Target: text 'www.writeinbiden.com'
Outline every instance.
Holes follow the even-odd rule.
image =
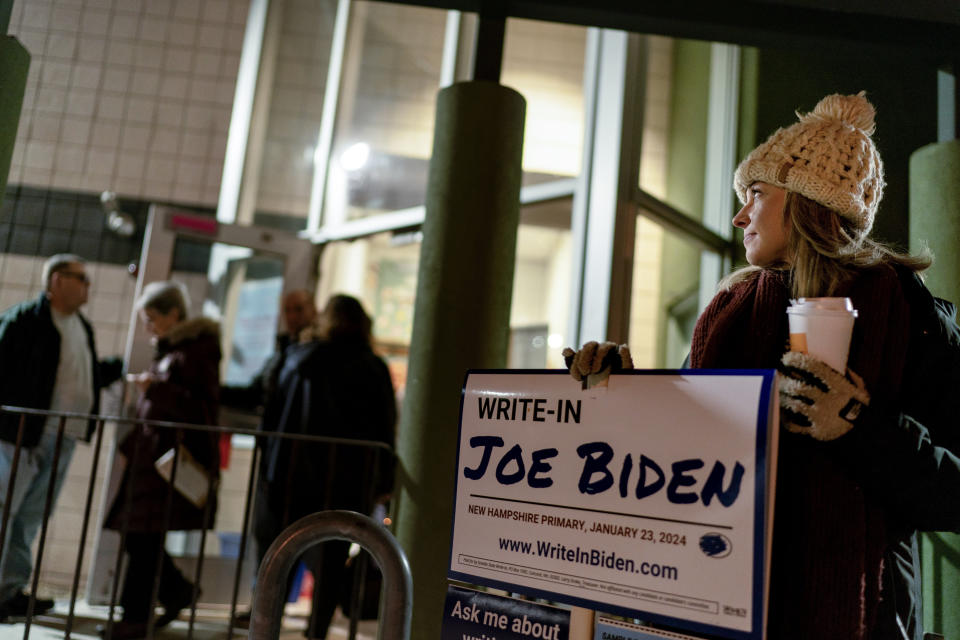
[[[677,567],[644,561],[638,562],[630,558],[623,557],[615,552],[592,548],[584,549],[579,546],[570,546],[539,540],[534,543],[506,538],[499,538],[499,550],[560,560],[571,563],[613,569],[627,573],[639,574],[674,581],[679,578]]]

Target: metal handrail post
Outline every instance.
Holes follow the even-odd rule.
[[[75,608],[79,587],[79,580],[82,567],[95,487],[105,428],[105,423],[101,420],[97,420],[95,429],[96,438],[93,450],[93,456],[80,534],[80,540],[77,546],[77,558],[71,588],[71,594],[67,619],[65,627],[65,640],[69,640],[71,636],[75,614]]]
[[[2,523],[0,523],[0,558],[2,558],[5,547],[7,531],[12,510],[12,505],[15,485],[19,467],[19,462],[23,448],[22,443],[25,426],[26,415],[22,414],[20,416],[14,451],[8,478],[7,479],[6,496],[3,503],[2,514]]]
[[[56,478],[61,456],[66,424],[66,418],[60,416],[58,426],[44,507],[37,547],[37,556],[34,564],[31,591],[27,608],[23,639],[28,640],[35,608],[36,599],[50,517],[52,511],[54,496],[56,492]]]
[[[358,543],[372,555],[381,570],[383,581],[379,615],[378,636],[379,640],[409,640],[412,612],[412,580],[406,556],[396,539],[381,525],[371,518],[352,511],[326,511],[305,516],[287,527],[270,546],[260,566],[251,614],[248,640],[275,640],[279,636],[284,604],[286,599],[287,579],[297,558],[307,549],[328,540],[340,539]]]
[[[227,638],[232,638],[236,615],[237,603],[239,592],[239,587],[243,572],[243,567],[247,546],[247,541],[250,528],[250,523],[255,483],[259,471],[258,466],[262,445],[260,440],[256,440],[253,451],[247,485],[246,498],[244,502],[244,510],[237,562],[234,575],[234,581],[231,598],[227,634]]]

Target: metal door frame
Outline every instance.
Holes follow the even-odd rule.
[[[210,216],[165,205],[152,204],[149,209],[134,293],[134,300],[138,299],[146,283],[169,279],[173,260],[173,254],[177,238],[181,237],[248,248],[260,253],[284,257],[284,290],[304,288],[312,291],[316,288],[319,248],[309,240],[292,232],[261,227],[222,223]],[[96,585],[110,577],[119,540],[116,536],[97,527],[87,585],[88,600],[92,603],[99,597]],[[139,321],[137,311],[132,309],[124,355],[127,372],[143,371],[149,366],[152,354],[149,337]],[[108,475],[107,485],[119,482],[113,458],[120,432],[115,432],[105,467]],[[108,491],[102,491],[97,520],[101,522],[110,506],[107,502]]]
[[[257,252],[284,257],[284,288],[314,290],[316,286],[318,248],[309,241],[292,232],[253,226],[222,223],[207,215],[203,215],[173,207],[155,204],[150,207],[134,294],[136,300],[147,282],[169,279],[176,239],[182,237],[249,248]],[[149,366],[151,354],[148,336],[138,321],[136,310],[131,312],[130,325],[124,356],[129,371],[140,371]]]

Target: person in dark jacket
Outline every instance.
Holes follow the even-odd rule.
[[[212,529],[216,508],[216,493],[219,480],[218,434],[195,430],[137,425],[122,441],[119,447],[127,462],[119,491],[104,526],[125,533],[124,548],[130,556],[120,601],[124,615],[111,631],[114,640],[145,636],[152,607],[152,590],[158,556],[162,561],[158,598],[165,612],[154,621],[157,628],[166,625],[195,600],[196,589],[175,566],[163,545],[166,531]],[[158,282],[147,285],[136,304],[142,322],[155,341],[155,359],[147,371],[132,376],[140,391],[136,412],[138,418],[205,425],[217,425],[219,405],[219,366],[221,355],[219,324],[204,317],[188,319],[186,297],[179,283]],[[157,462],[179,450],[177,466],[182,472],[189,466],[206,481],[183,489],[176,481],[172,484],[159,473]]]
[[[934,299],[918,276],[931,259],[898,253],[868,237],[884,187],[883,166],[873,142],[874,110],[863,94],[853,96],[829,95],[791,127],[778,130],[739,165],[733,183],[743,206],[732,222],[742,229],[749,267],[730,274],[699,319],[692,339],[690,363],[693,368],[780,368],[780,422],[784,430],[779,441],[768,637],[920,640],[923,636],[917,530],[960,530],[960,431],[955,420],[960,410],[960,334],[951,305]],[[806,353],[789,351],[786,309],[792,298],[849,297],[858,311],[846,371],[838,371]],[[593,343],[576,353],[564,350],[574,377],[584,377],[606,366],[629,367],[629,352],[611,343]]]
[[[378,443],[374,447],[342,444],[310,443],[287,440],[274,441],[264,449],[263,486],[266,507],[273,511],[276,531],[259,533],[262,537],[276,536],[285,526],[306,515],[322,510],[345,509],[369,514],[376,502],[385,500],[393,485],[393,448],[396,408],[393,386],[387,366],[371,349],[371,321],[358,300],[345,294],[332,296],[317,320],[321,339],[287,347],[283,369],[279,371],[277,391],[264,413],[264,423],[281,433],[325,436]],[[343,541],[327,542],[304,557],[315,578],[313,607],[306,637],[324,638],[337,606],[338,591],[343,581],[349,545]]]
[[[317,313],[313,293],[304,289],[296,289],[286,293],[283,297],[281,306],[285,331],[276,336],[276,350],[248,386],[222,386],[221,391],[221,405],[246,411],[256,411],[262,413],[265,407],[273,403],[277,390],[279,373],[284,365],[287,348],[295,344],[306,343],[319,339],[319,332],[316,326]],[[255,490],[252,531],[258,566],[273,540],[282,528],[273,509],[269,506],[269,488],[262,480],[266,477],[264,457],[260,457],[260,470]],[[233,623],[236,628],[248,628],[250,623],[250,609],[236,613]],[[263,431],[271,431],[275,425],[261,421],[259,428]]]
[[[300,341],[300,333],[313,325],[317,314],[313,295],[305,289],[296,289],[284,294],[282,302],[282,313],[286,330],[276,336],[275,351],[248,385],[239,386],[225,385],[221,388],[221,405],[248,411],[261,411],[269,402],[275,390],[277,374],[282,366],[284,353],[287,347]],[[312,339],[308,334],[304,341]]]
[[[882,501],[889,516],[888,543],[885,553],[879,619],[895,619],[897,624],[878,629],[877,638],[918,640],[923,637],[922,592],[918,531],[960,531],[960,429],[956,423],[960,411],[960,396],[954,391],[960,387],[960,329],[956,322],[956,308],[952,303],[933,297],[917,274],[907,269],[897,268],[902,293],[909,308],[909,341],[903,375],[903,390],[899,399],[874,396],[854,422],[855,427],[837,441],[833,455],[845,465],[868,493]]]
[[[99,409],[100,390],[122,375],[122,360],[115,358],[98,362],[92,327],[78,309],[87,301],[90,282],[82,258],[68,254],[58,254],[48,259],[43,266],[43,292],[36,299],[14,306],[0,316],[0,404],[46,410],[97,414]],[[9,521],[0,568],[0,620],[26,615],[29,603],[25,588],[32,572],[31,545],[41,524],[56,444],[59,419],[27,415],[22,435],[22,447],[10,505],[3,505],[8,490],[21,416],[14,413],[0,413],[0,508],[9,506]],[[95,422],[80,425],[68,420],[66,435],[62,441],[58,467],[54,470],[53,499],[59,494],[78,438],[89,440]],[[34,614],[48,611],[55,604],[50,599],[35,599]]]

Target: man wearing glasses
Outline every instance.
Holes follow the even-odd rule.
[[[78,311],[87,301],[90,283],[82,257],[59,253],[44,262],[42,276],[44,291],[36,299],[18,304],[0,314],[0,404],[62,412],[99,413],[99,390],[121,376],[123,363],[117,358],[101,362],[97,359],[91,325]],[[0,509],[9,506],[6,536],[0,558],[0,622],[27,615],[30,597],[25,590],[32,572],[31,545],[41,525],[56,444],[59,419],[55,417],[26,416],[10,505],[6,504],[20,421],[19,414],[0,413]],[[75,447],[75,438],[67,436],[62,441],[59,461],[53,479],[53,500],[59,493]],[[34,616],[53,608],[53,600],[36,598],[33,610]],[[72,434],[89,439],[94,425],[92,421],[78,434],[71,429]]]

